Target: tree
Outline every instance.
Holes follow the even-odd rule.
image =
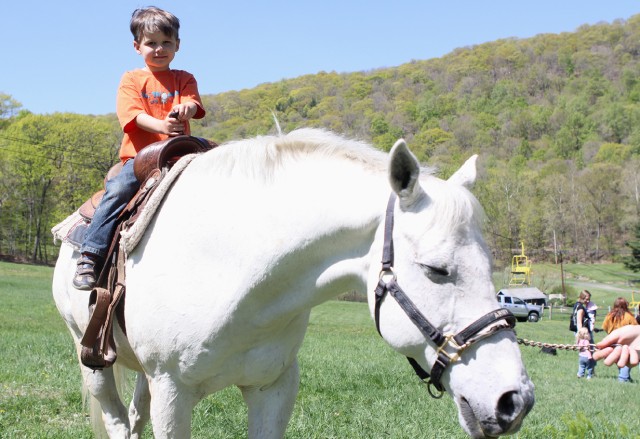
[[[3,203],[3,208],[0,212],[0,238],[6,239],[0,245],[26,256],[33,262],[47,262],[49,258],[49,244],[51,240],[46,236],[53,225],[71,213],[100,186],[103,178],[110,166],[117,161],[117,151],[120,142],[111,123],[94,117],[58,113],[51,115],[26,114],[21,116],[0,134],[2,160],[7,166],[2,168],[3,181],[11,182],[10,186],[0,185],[0,199]]]
[[[12,98],[10,95],[0,92],[0,118],[9,118],[15,116],[22,106],[19,102]]]
[[[635,231],[635,240],[629,241],[624,244],[631,249],[631,255],[623,258],[623,262],[625,267],[635,272],[640,272],[640,223],[637,223]]]
[[[606,250],[609,255],[614,255],[616,251],[622,244],[619,239],[620,233],[619,227],[621,220],[622,209],[621,184],[620,180],[622,168],[616,165],[605,163],[597,163],[582,172],[579,179],[580,187],[579,193],[584,201],[584,207],[579,213],[590,219],[585,232],[586,241],[591,243],[590,251],[596,261],[605,255],[602,248],[603,243]]]
[[[13,99],[10,95],[0,92],[0,129],[2,129],[9,125],[13,117],[17,115],[20,110],[22,106],[19,102]]]

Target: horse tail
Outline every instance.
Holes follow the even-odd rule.
[[[91,427],[96,439],[108,439],[108,435],[102,419],[102,412],[100,403],[90,392],[85,380],[81,380],[82,386],[82,408],[88,409],[88,413]]]
[[[91,427],[96,439],[108,439],[108,435],[102,419],[102,412],[100,404],[98,400],[90,394],[87,387],[83,385],[83,391],[87,392],[82,396],[86,406],[86,398],[90,399],[89,400],[89,414]]]

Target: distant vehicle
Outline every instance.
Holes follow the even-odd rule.
[[[535,287],[517,287],[513,288],[503,288],[499,290],[497,294],[506,296],[517,297],[521,299],[528,304],[539,305],[546,307],[548,303],[549,296],[541,291]]]
[[[517,320],[535,322],[539,321],[543,314],[544,306],[528,303],[517,297],[500,294],[496,296],[497,300],[501,307],[507,309],[513,313]]]

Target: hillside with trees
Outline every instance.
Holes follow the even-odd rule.
[[[625,20],[582,27],[571,33],[543,34],[527,39],[506,39],[459,49],[438,59],[412,61],[400,66],[353,73],[324,72],[261,85],[252,89],[203,96],[207,117],[193,124],[193,133],[219,142],[275,132],[274,113],[284,132],[300,127],[321,127],[369,141],[386,151],[402,136],[421,161],[438,166],[440,176],[446,178],[470,155],[480,153],[479,176],[474,192],[486,210],[486,237],[498,265],[510,261],[511,251],[523,239],[532,258],[551,260],[556,252],[563,252],[566,260],[590,262],[617,260],[630,252],[625,242],[634,238],[640,210],[640,14]],[[35,261],[50,261],[56,254],[48,230],[96,189],[108,165],[116,156],[120,135],[114,115],[94,117],[69,114],[33,115],[7,95],[1,95],[0,108],[0,254],[26,257]]]

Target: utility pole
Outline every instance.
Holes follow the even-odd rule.
[[[566,302],[567,298],[566,294],[564,278],[563,263],[563,257],[562,252],[559,252],[559,257],[561,272],[562,296],[563,294],[563,305],[566,306]]]

